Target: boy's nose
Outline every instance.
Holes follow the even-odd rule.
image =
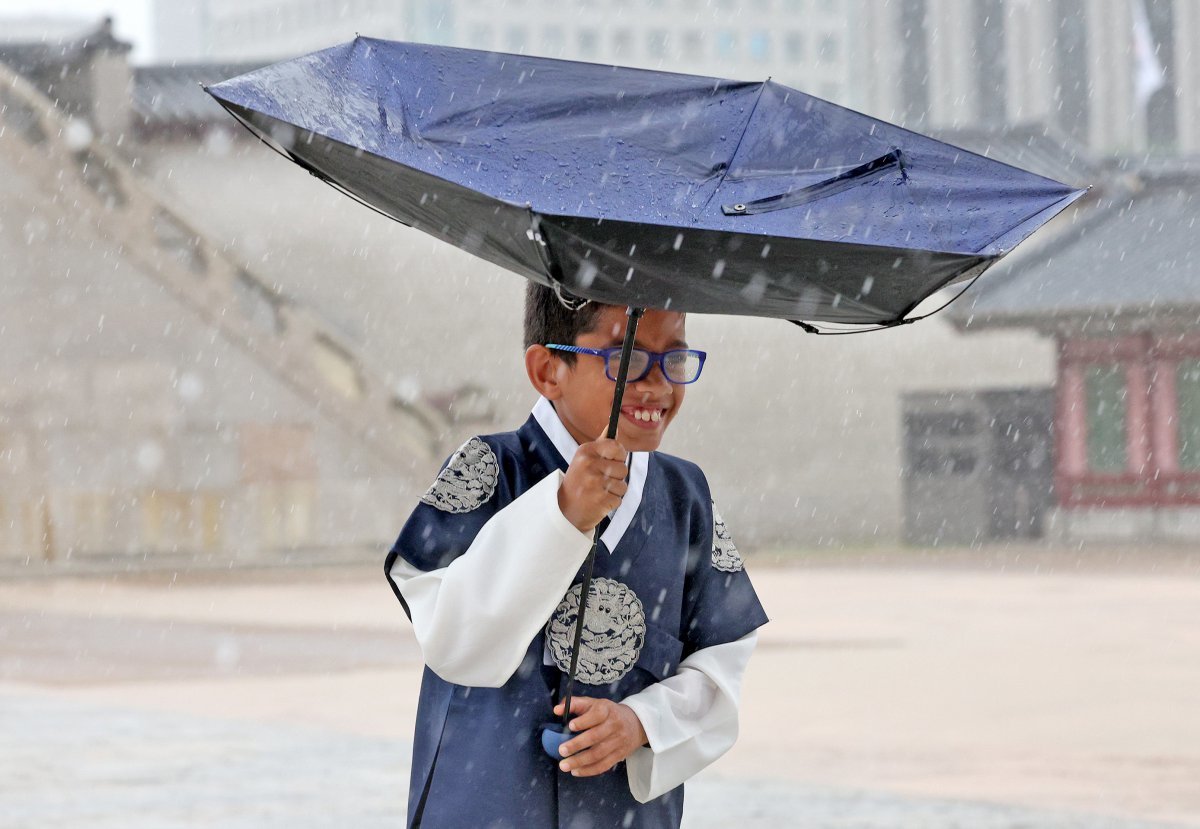
[[[644,394],[661,393],[665,390],[667,394],[673,393],[672,385],[665,376],[660,365],[655,363],[646,376],[631,384],[636,389]]]

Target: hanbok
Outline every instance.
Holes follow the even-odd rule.
[[[405,525],[385,563],[387,575],[412,624],[426,663],[419,700],[408,804],[409,827],[548,828],[677,827],[682,819],[683,782],[726,752],[736,739],[740,682],[760,626],[767,621],[736,548],[714,506],[705,477],[695,464],[660,452],[632,453],[629,489],[605,528],[597,554],[575,689],[576,696],[605,697],[632,707],[648,736],[648,743],[606,774],[581,779],[562,772],[540,746],[539,731],[564,693],[585,558],[592,540],[567,521],[558,507],[557,489],[577,447],[548,400],[540,399],[526,423],[518,431],[471,438],[450,458]]]

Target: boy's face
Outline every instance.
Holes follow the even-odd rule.
[[[578,443],[587,443],[602,437],[607,427],[616,384],[606,376],[604,360],[596,356],[579,354],[572,367],[556,356],[553,368],[556,382],[549,395],[561,420]],[[679,411],[687,386],[672,384],[664,376],[660,367],[655,365],[645,377],[626,386],[616,440],[628,451],[651,451],[658,448],[667,427]],[[635,345],[652,352],[688,347],[685,337],[685,314],[670,311],[646,310],[637,327]],[[578,335],[574,345],[597,349],[621,347],[628,321],[624,307],[605,306],[600,312],[592,331]],[[639,419],[639,412],[649,412],[651,419]]]

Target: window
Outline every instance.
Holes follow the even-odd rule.
[[[792,32],[787,35],[785,42],[785,51],[787,59],[793,61],[803,61],[805,57],[805,41],[804,34],[800,32]]]
[[[615,53],[620,56],[626,57],[632,52],[633,42],[633,36],[630,30],[619,30],[613,34],[613,48]]]
[[[735,56],[737,51],[738,46],[737,33],[730,30],[722,30],[717,35],[717,57],[730,58]]]
[[[1127,468],[1126,446],[1126,386],[1124,369],[1119,363],[1107,364],[1093,364],[1086,367],[1085,374],[1087,453],[1088,469],[1094,472],[1119,473]]]
[[[701,32],[694,30],[688,30],[683,37],[683,57],[691,59],[695,59],[703,57],[705,53],[703,36]]]
[[[1062,343],[1056,421],[1056,476],[1060,500],[1065,506],[1174,505],[1200,505],[1200,333],[1188,332],[1168,336],[1138,335],[1068,339]]]
[[[766,61],[769,51],[769,37],[766,32],[758,31],[751,34],[749,40],[749,52],[752,58],[759,61]]]
[[[1200,471],[1200,359],[1190,359],[1179,362],[1176,371],[1177,420],[1178,425],[1179,469],[1186,471]]]
[[[970,412],[953,412],[949,413],[933,412],[920,412],[906,415],[906,431],[915,437],[924,438],[968,438],[978,434],[980,425],[978,418]]]
[[[578,51],[579,57],[586,59],[594,58],[598,51],[598,38],[597,33],[593,30],[580,30],[577,35]]]
[[[1177,86],[1176,51],[1176,4],[1159,2],[1147,2],[1144,6],[1155,51],[1165,74],[1163,85],[1146,102],[1146,122],[1147,138],[1151,149],[1170,154],[1176,150],[1179,118],[1177,107],[1183,91]],[[1179,4],[1181,9],[1186,4]]]
[[[506,33],[505,44],[505,48],[511,52],[522,52],[525,47],[525,30],[521,27],[514,26],[509,28]]]
[[[491,47],[491,27],[484,25],[476,25],[471,27],[471,32],[469,38],[469,45],[474,48],[481,49],[487,49]]]
[[[926,449],[912,453],[908,468],[909,473],[918,477],[939,477],[944,476],[965,477],[974,472],[978,464],[975,450],[967,448],[958,449]]]
[[[821,37],[818,52],[821,61],[830,62],[837,60],[839,49],[839,41],[835,34],[826,34]]]
[[[1007,116],[1007,69],[1005,55],[1006,28],[1005,21],[1005,0],[976,0],[974,27],[974,41],[976,76],[976,92],[980,117],[986,124],[999,125],[1005,123]]]
[[[546,54],[557,57],[561,56],[565,47],[565,35],[561,27],[554,26],[546,28],[543,33],[543,47]]]
[[[653,30],[647,34],[647,52],[650,57],[662,58],[667,56],[668,36],[666,31],[662,30]]]
[[[1091,117],[1089,95],[1088,35],[1085,0],[1057,0],[1053,16],[1060,23],[1054,39],[1056,78],[1058,106],[1058,126],[1078,141],[1087,142]]]
[[[926,120],[930,104],[929,77],[931,61],[929,51],[929,44],[932,28],[927,19],[927,0],[900,0],[899,16],[901,21],[900,32],[904,46],[901,53],[900,84],[905,120],[918,125]]]

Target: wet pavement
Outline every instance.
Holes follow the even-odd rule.
[[[1013,576],[866,571],[797,572],[780,570],[757,573],[756,583],[774,615],[752,664],[743,698],[742,739],[727,757],[689,783],[684,825],[690,829],[895,829],[1171,829],[1200,826],[1200,760],[1195,701],[1200,685],[1200,580],[1178,576]],[[0,583],[0,829],[117,829],[403,826],[412,725],[421,658],[402,613],[373,571],[243,574],[165,582],[151,578]]]
[[[337,672],[418,662],[421,656],[414,641],[387,630],[306,626],[275,626],[94,616],[81,623],[79,617],[60,613],[21,613],[0,611],[0,680],[54,685],[79,685],[136,681],[162,681],[225,676],[276,675],[314,671]]]
[[[10,692],[0,692],[0,825],[8,829],[192,829],[196,827],[322,829],[336,826],[390,829],[402,824],[410,746],[406,741],[349,735],[298,724],[288,726],[134,710]],[[708,773],[689,783],[685,827],[701,829],[805,827],[809,829],[1034,829],[1167,829],[1171,824],[1032,810],[976,802],[898,797],[881,793],[805,786],[786,781],[730,779]]]

